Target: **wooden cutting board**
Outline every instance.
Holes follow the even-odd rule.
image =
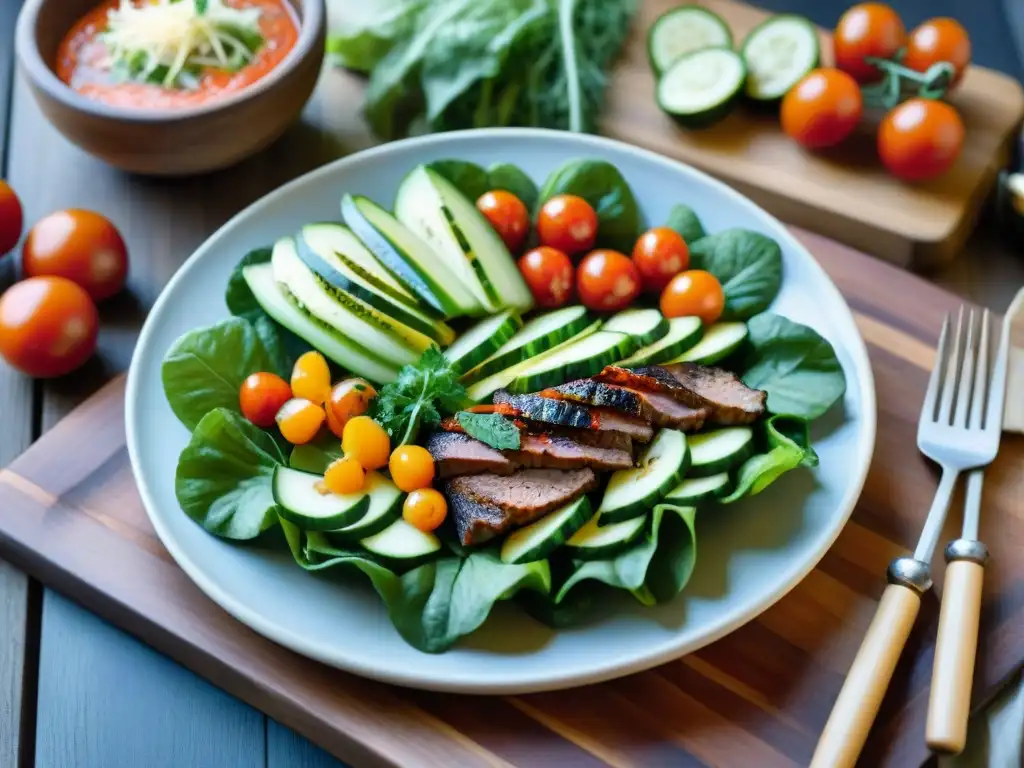
[[[776,115],[757,115],[741,109],[710,129],[692,132],[680,128],[659,110],[654,100],[655,83],[646,54],[646,34],[654,18],[680,3],[676,0],[644,0],[622,62],[613,74],[602,132],[694,165],[726,181],[784,221],[810,229],[903,266],[925,267],[948,261],[960,252],[997,178],[997,172],[1008,164],[1024,112],[1024,94],[1017,80],[992,70],[972,65],[950,101],[960,112],[967,128],[963,153],[955,166],[941,178],[924,184],[907,185],[887,175],[876,157],[874,131],[869,124],[842,146],[818,155],[804,151],[779,130]],[[768,13],[732,0],[704,0],[697,2],[721,15],[731,27],[737,45]],[[822,52],[831,59],[831,37],[822,31]]]
[[[124,382],[116,380],[58,425],[0,475],[0,555],[356,766],[598,766],[722,766],[739,768],[805,765],[880,595],[888,562],[911,547],[918,534],[936,484],[935,472],[915,449],[916,420],[942,315],[957,305],[956,298],[910,275],[820,237],[797,231],[849,299],[869,347],[878,389],[879,425],[876,452],[863,496],[843,533],[815,570],[774,607],[729,636],[676,662],[617,681],[561,692],[512,697],[475,697],[410,691],[363,680],[306,660],[256,635],[203,596],[161,546],[140,504],[126,454],[123,419]],[[986,578],[975,704],[979,706],[1024,659],[1024,472],[1024,435],[1007,436],[986,481],[982,536],[993,554]],[[939,597],[933,592],[925,597],[920,618],[865,753],[864,766],[913,766],[926,759],[923,731]],[[937,563],[936,581],[941,589],[943,567]]]

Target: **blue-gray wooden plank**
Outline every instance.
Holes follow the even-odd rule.
[[[346,768],[343,764],[295,732],[268,718],[267,723],[267,741],[266,762],[267,768]]]

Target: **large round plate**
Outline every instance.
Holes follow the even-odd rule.
[[[778,600],[814,567],[845,524],[862,488],[874,442],[876,405],[869,359],[847,304],[812,256],[775,219],[729,187],[693,169],[645,151],[605,139],[552,131],[505,129],[442,134],[393,143],[341,159],[279,188],[234,217],[192,255],[160,296],[143,329],[129,374],[126,419],[129,454],[144,504],[160,538],[177,562],[209,597],[252,629],[301,654],[364,676],[415,687],[478,693],[525,692],[584,684],[636,672],[693,651],[746,623]],[[311,221],[338,219],[338,198],[353,191],[389,204],[402,177],[418,163],[455,156],[485,165],[501,160],[517,164],[538,180],[569,157],[603,158],[615,164],[630,182],[648,222],[662,223],[675,202],[695,207],[710,233],[733,226],[762,231],[782,244],[785,282],[773,309],[822,333],[836,348],[849,382],[844,403],[815,427],[820,466],[815,472],[794,472],[752,500],[697,520],[698,559],[693,579],[679,599],[650,610],[626,599],[596,625],[553,632],[510,605],[500,605],[482,629],[443,655],[428,656],[409,647],[395,631],[370,585],[311,576],[294,565],[289,555],[228,543],[207,533],[182,513],[174,497],[175,462],[189,435],[172,414],[161,389],[160,360],[179,334],[226,317],[223,293],[227,277],[241,255]]]

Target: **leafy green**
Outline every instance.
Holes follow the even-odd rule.
[[[475,413],[460,411],[456,415],[459,424],[468,435],[498,450],[518,450],[520,446],[520,431],[510,419],[498,413]]]
[[[760,493],[783,474],[799,467],[815,467],[818,463],[818,457],[810,444],[808,423],[802,420],[778,416],[773,416],[761,425],[767,450],[746,460],[737,471],[735,487],[729,495],[721,499],[721,503],[726,504]]]
[[[243,275],[243,269],[250,265],[266,263],[270,261],[272,256],[272,249],[268,247],[261,247],[253,250],[244,255],[235,267],[229,277],[225,294],[225,302],[232,315],[247,317],[254,315],[262,314],[263,311],[249,287]]]
[[[278,521],[271,487],[274,468],[284,462],[284,457],[270,434],[256,427],[235,412],[222,408],[217,408],[207,413],[197,425],[188,444],[179,457],[175,480],[176,497],[184,512],[208,531],[218,536],[241,540],[254,538]]]
[[[780,246],[772,239],[757,232],[736,228],[703,237],[689,244],[692,267],[712,272],[721,283],[725,294],[725,304],[722,320],[744,320],[767,309],[778,294],[782,279],[782,258]]]
[[[318,474],[323,474],[331,462],[342,457],[341,442],[331,433],[325,433],[309,443],[297,445],[292,448],[288,463],[290,467],[298,470]]]
[[[341,22],[332,28],[332,33],[327,42],[327,52],[338,65],[362,72],[369,72],[394,46],[402,38],[410,33],[414,27],[418,13],[429,0],[375,0],[371,2],[352,3],[347,0],[335,0],[327,2],[332,20]]]
[[[449,181],[464,195],[473,202],[492,188],[486,171],[480,166],[470,162],[456,159],[442,159],[428,164],[429,167],[439,173]]]
[[[495,189],[505,190],[514,194],[522,201],[528,210],[533,210],[537,202],[538,196],[538,188],[532,179],[523,171],[513,164],[507,163],[495,163],[489,167],[487,171],[490,188]]]
[[[640,211],[629,185],[615,166],[605,161],[582,159],[568,161],[550,174],[540,190],[539,199],[541,204],[555,195],[570,194],[584,198],[596,210],[598,217],[598,232],[597,241],[603,246],[630,253],[640,230],[641,220]]]
[[[392,439],[393,444],[404,444],[414,441],[421,426],[435,426],[440,423],[442,412],[455,413],[466,403],[466,389],[458,382],[458,372],[437,347],[430,346],[416,364],[403,366],[394,382],[384,385],[373,402],[372,417],[382,425]]]
[[[739,370],[744,371],[742,378],[747,385],[767,392],[767,408],[770,413],[812,420],[818,418],[843,396],[846,386],[844,372],[831,344],[811,328],[771,313],[764,313],[750,319],[748,323],[748,348],[739,365]]]
[[[689,245],[706,236],[702,223],[693,209],[683,204],[676,204],[671,210],[665,226],[674,230],[682,236],[685,242]]]

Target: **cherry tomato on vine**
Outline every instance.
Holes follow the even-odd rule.
[[[12,251],[20,238],[23,225],[23,211],[18,197],[11,187],[4,181],[0,179],[0,256]]]
[[[706,326],[719,320],[724,308],[725,299],[721,284],[715,276],[705,270],[689,270],[676,275],[664,290],[660,300],[660,310],[666,318],[689,316],[699,316]]]
[[[902,103],[888,113],[880,125],[878,135],[878,149],[881,160],[891,174],[903,180],[914,181],[930,179],[948,170],[959,156],[965,136],[965,127],[957,111],[947,103],[936,100],[916,98]]]
[[[504,190],[492,190],[481,196],[476,203],[476,207],[484,215],[512,253],[518,253],[528,235],[530,224],[529,213],[524,203],[512,193]]]
[[[283,406],[292,396],[291,389],[286,381],[275,374],[267,372],[258,372],[246,377],[240,389],[239,402],[242,415],[256,426],[266,429],[274,425],[276,416]]]
[[[632,258],[640,274],[644,290],[653,293],[660,293],[676,274],[686,269],[689,265],[689,249],[682,236],[669,227],[656,227],[646,232],[637,240],[632,253]]]
[[[569,255],[579,253],[591,249],[596,241],[598,225],[598,217],[593,207],[583,198],[573,195],[564,194],[552,197],[543,204],[538,215],[537,228],[541,244],[555,248]]]
[[[519,259],[518,266],[538,305],[545,308],[559,307],[566,303],[572,295],[574,272],[572,262],[564,252],[548,246],[540,246],[529,251]]]
[[[82,365],[93,353],[96,347],[99,323],[98,313],[93,301],[81,287],[63,277],[49,276],[29,278],[10,287],[0,298],[0,353],[12,366],[35,378],[49,378],[65,375]]]
[[[443,495],[434,488],[422,488],[413,491],[408,495],[403,505],[403,518],[411,525],[422,531],[427,532],[433,531],[442,524],[447,514],[447,503]]]
[[[432,484],[435,473],[435,463],[433,458],[426,448],[415,445],[399,445],[392,453],[389,460],[389,470],[392,480],[399,489],[405,492],[409,492],[428,487]]]
[[[128,269],[128,257],[125,244],[119,232],[108,219],[92,211],[77,209],[70,209],[55,212],[37,221],[28,232],[23,247],[23,269],[27,276],[55,275],[67,278],[84,288],[94,300],[101,301],[119,292],[124,285]]]
[[[879,81],[883,76],[878,68],[866,62],[865,57],[891,59],[902,46],[906,36],[904,24],[898,14],[887,4],[876,2],[866,2],[851,7],[842,15],[833,33],[833,43],[835,66],[850,75],[861,84]]]
[[[922,23],[911,32],[908,38],[902,64],[911,69],[923,72],[937,62],[947,62],[953,65],[955,72],[952,84],[958,83],[971,59],[971,43],[966,30],[960,23],[950,18],[935,18]]]
[[[608,249],[598,249],[587,254],[580,263],[577,272],[577,293],[581,302],[590,309],[602,311],[612,311],[622,309],[630,305],[640,292],[640,275],[633,261],[620,252]]]
[[[859,86],[850,75],[837,69],[823,68],[813,70],[786,93],[781,106],[781,122],[783,130],[792,138],[806,148],[815,149],[830,147],[844,140],[854,130],[862,115],[863,101]]]

